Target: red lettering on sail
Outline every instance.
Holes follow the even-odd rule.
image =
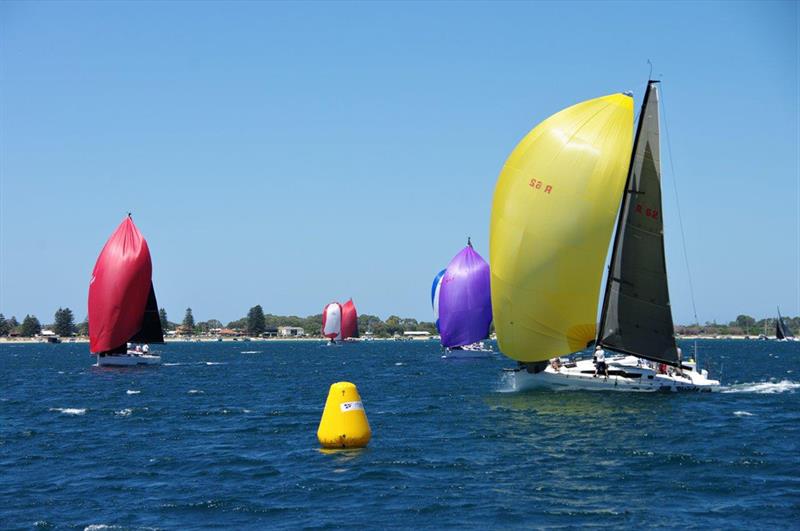
[[[554,188],[550,185],[546,185],[541,181],[533,178],[529,181],[528,185],[532,188],[540,191],[543,187],[543,192],[549,195]]]

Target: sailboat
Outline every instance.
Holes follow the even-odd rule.
[[[359,337],[358,324],[358,317],[356,309],[352,299],[349,299],[341,308],[341,332],[342,340],[347,341],[354,341]]]
[[[150,252],[146,241],[134,224],[129,214],[118,227],[106,243],[97,259],[89,285],[88,308],[90,352],[97,357],[97,366],[117,366],[156,365],[161,363],[160,356],[149,352],[149,344],[165,342],[152,281],[152,268]]]
[[[324,307],[322,314],[322,335],[330,340],[330,344],[335,344],[336,340],[342,340],[342,306],[337,302],[331,302]]]
[[[447,269],[442,269],[434,278],[431,289],[431,301],[435,325],[438,332],[439,330],[439,304],[441,285],[442,279]]]
[[[661,390],[710,390],[720,385],[692,361],[684,362],[676,343],[670,306],[664,248],[661,191],[658,101],[658,82],[650,80],[647,87],[632,148],[633,102],[631,94],[614,94],[582,102],[549,117],[530,132],[513,151],[500,174],[494,196],[490,232],[491,290],[499,350],[520,363],[513,371],[515,388],[545,387],[549,388],[651,392]],[[598,328],[595,324],[604,261],[616,217],[617,224]],[[605,358],[605,369],[599,375],[593,359],[582,359],[594,345]]]
[[[489,265],[473,248],[469,238],[467,245],[450,261],[438,283],[434,285],[434,302],[441,344],[446,350],[445,357],[481,357],[492,350],[484,345],[483,340],[488,337],[492,320]]]
[[[778,307],[778,316],[776,322],[776,339],[780,341],[797,341],[797,340],[792,333],[781,316],[780,310]]]

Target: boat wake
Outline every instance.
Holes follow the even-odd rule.
[[[86,413],[87,409],[85,408],[50,408],[49,411],[56,411],[64,414],[71,415],[82,415]]]
[[[795,382],[788,380],[784,380],[777,382],[758,382],[735,384],[729,386],[725,386],[720,392],[725,393],[744,393],[767,394],[775,394],[787,392],[793,393],[800,388],[800,382]]]

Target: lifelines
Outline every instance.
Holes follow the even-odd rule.
[[[349,382],[338,382],[331,385],[317,433],[318,439],[323,448],[331,449],[352,448],[363,448],[368,444],[371,438],[371,431],[361,398],[355,385]]]

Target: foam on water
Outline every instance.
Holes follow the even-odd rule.
[[[85,408],[50,408],[50,411],[57,411],[64,414],[71,415],[82,415],[86,413],[87,409]]]
[[[130,416],[132,413],[132,409],[128,408],[123,409],[118,411],[115,411],[115,415],[120,416]]]
[[[203,394],[204,392],[205,391],[194,389],[190,389],[188,392],[188,394]]]
[[[747,411],[736,411],[733,413],[735,416],[744,417],[754,416],[754,414]]]
[[[800,388],[800,382],[795,382],[788,380],[784,380],[777,382],[755,382],[729,385],[723,388],[720,392],[725,393],[745,393],[768,394],[774,394],[788,392],[793,393],[796,389]]]
[[[255,354],[260,353],[263,351],[259,351],[255,350],[253,351],[241,351],[241,354]]]
[[[206,360],[205,365],[209,366],[214,365],[223,365],[226,363],[222,362],[213,362],[207,361]]]
[[[128,390],[127,389],[126,394],[131,395],[139,394],[142,392],[139,390]]]

